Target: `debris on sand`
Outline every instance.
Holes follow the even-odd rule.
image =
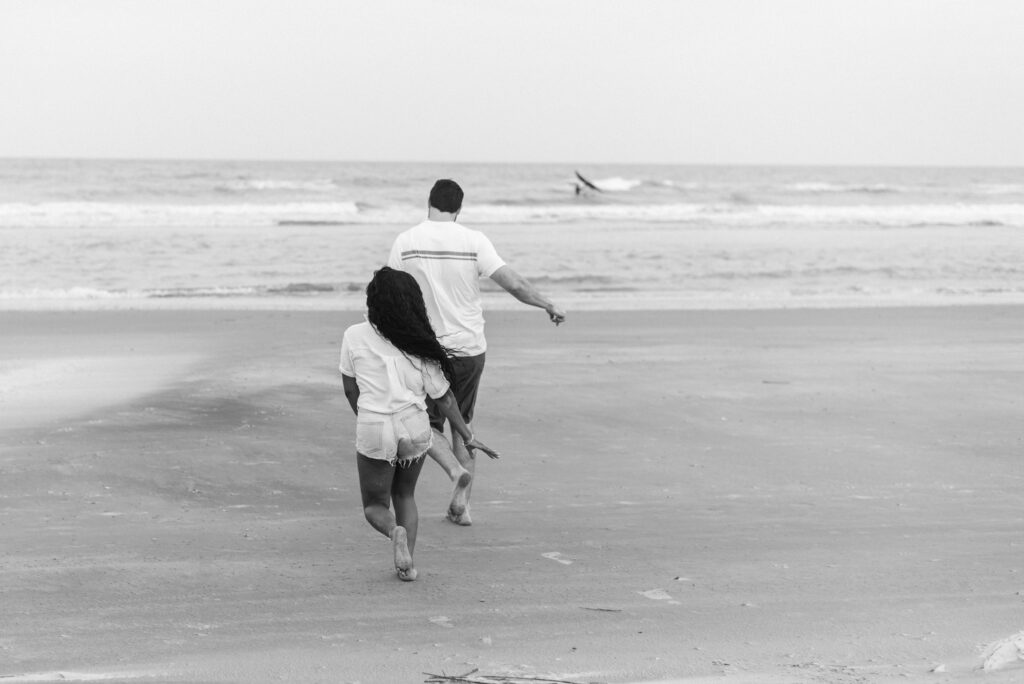
[[[580,682],[573,682],[568,680],[529,676],[511,675],[494,675],[478,674],[479,669],[474,669],[462,675],[454,675],[423,673],[429,677],[424,684],[441,684],[451,682],[462,684],[585,684]],[[586,684],[600,684],[595,681]]]

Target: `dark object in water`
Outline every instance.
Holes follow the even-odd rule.
[[[587,187],[593,190],[599,192],[603,191],[595,185],[580,174],[577,169],[575,172],[576,177]]]

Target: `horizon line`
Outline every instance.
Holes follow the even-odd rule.
[[[561,166],[577,168],[588,166],[661,166],[684,167],[780,167],[803,168],[917,168],[984,169],[1024,169],[1024,164],[934,163],[900,162],[715,162],[699,161],[677,162],[651,161],[580,161],[576,162],[560,161],[450,160],[388,160],[311,158],[295,157],[261,157],[115,156],[47,156],[6,155],[0,154],[0,161],[105,162],[273,163],[345,164],[456,165]]]

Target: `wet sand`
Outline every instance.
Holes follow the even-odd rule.
[[[87,679],[210,682],[424,682],[427,673],[544,676],[579,682],[678,679],[697,682],[1012,682],[1024,672],[1024,383],[1024,309],[1011,307],[820,311],[579,313],[557,330],[538,311],[496,312],[488,316],[491,347],[475,427],[480,437],[503,452],[502,460],[479,463],[469,529],[442,520],[451,487],[438,466],[428,462],[419,485],[418,582],[400,583],[391,568],[390,545],[362,520],[352,445],[354,426],[336,369],[341,333],[360,313],[208,311],[0,312],[0,682]]]

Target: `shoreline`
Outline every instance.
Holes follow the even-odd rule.
[[[362,312],[220,310],[3,312],[0,358],[23,365],[101,358],[89,371],[46,374],[82,382],[77,410],[0,429],[1,597],[7,625],[0,639],[1,673],[138,673],[164,681],[424,681],[426,672],[553,676],[574,681],[869,682],[959,682],[978,676],[986,644],[1006,643],[1024,628],[1019,607],[1024,468],[1020,461],[1024,322],[1021,305],[986,306],[722,311],[578,312],[557,329],[537,310],[488,312],[488,358],[475,427],[504,457],[480,464],[473,497],[474,527],[460,529],[442,520],[451,487],[438,467],[427,463],[417,491],[421,520],[416,557],[421,579],[408,585],[394,579],[387,543],[362,520],[351,450],[354,428],[336,369],[342,331]],[[1020,666],[1007,658],[984,674],[989,682],[1012,682]],[[165,363],[165,373],[144,378],[138,368]],[[58,395],[47,386],[32,401]]]
[[[912,298],[898,296],[889,298],[838,297],[796,298],[790,302],[725,300],[715,296],[687,298],[684,292],[628,292],[616,296],[605,293],[594,296],[545,289],[545,294],[571,311],[612,313],[633,311],[722,312],[809,310],[836,310],[1016,306],[1024,306],[1024,293],[1006,293],[1003,297],[989,294],[982,297],[965,295],[958,298],[947,295]],[[330,296],[317,295],[265,296],[149,297],[127,296],[77,297],[36,299],[0,298],[0,313],[129,311],[175,311],[352,312],[365,310],[364,295],[361,291],[353,294]],[[530,309],[504,293],[489,291],[483,293],[484,313],[521,311]]]

